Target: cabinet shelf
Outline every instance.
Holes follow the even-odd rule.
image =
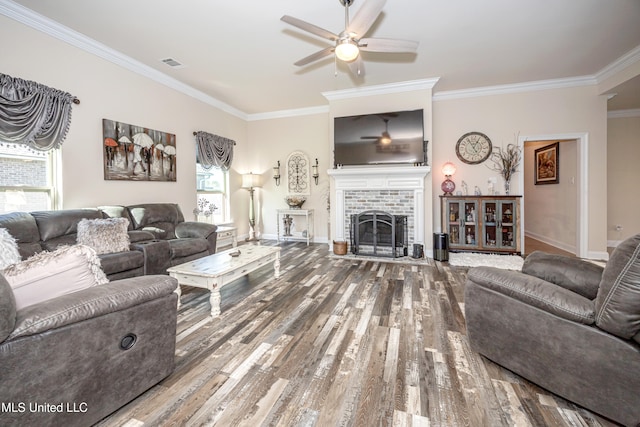
[[[498,252],[507,253],[520,253],[520,206],[521,196],[440,196],[441,200],[442,222],[442,231],[449,234],[449,248],[453,251]]]

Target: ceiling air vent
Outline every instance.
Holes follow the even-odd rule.
[[[161,59],[161,62],[173,68],[183,68],[186,66],[181,63],[173,58],[164,58],[166,59]]]

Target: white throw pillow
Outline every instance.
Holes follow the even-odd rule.
[[[95,250],[85,245],[76,245],[72,246],[64,246],[52,252],[39,252],[26,260],[8,267],[2,272],[12,288],[16,302],[16,310],[41,302],[90,287],[108,283],[108,279],[102,270]]]
[[[108,218],[104,219],[83,219],[78,223],[76,243],[89,246],[96,250],[97,254],[102,254],[129,251],[130,240],[127,232],[129,220],[125,218]]]
[[[0,270],[1,270],[12,264],[14,264],[21,261],[21,257],[19,253],[17,243],[14,237],[4,228],[0,228]]]

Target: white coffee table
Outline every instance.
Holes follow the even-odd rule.
[[[220,289],[227,284],[241,277],[246,275],[273,261],[275,279],[280,277],[280,247],[275,247],[254,245],[250,244],[227,250],[166,269],[170,276],[176,278],[180,285],[185,285],[208,289],[210,293],[211,316],[218,316],[220,312]],[[181,295],[180,286],[176,289],[179,305]],[[236,256],[230,255],[240,250],[240,255]]]

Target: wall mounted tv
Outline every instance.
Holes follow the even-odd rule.
[[[404,164],[426,164],[426,141],[424,141],[423,110],[419,110],[391,112],[334,118],[334,167],[357,165]]]

